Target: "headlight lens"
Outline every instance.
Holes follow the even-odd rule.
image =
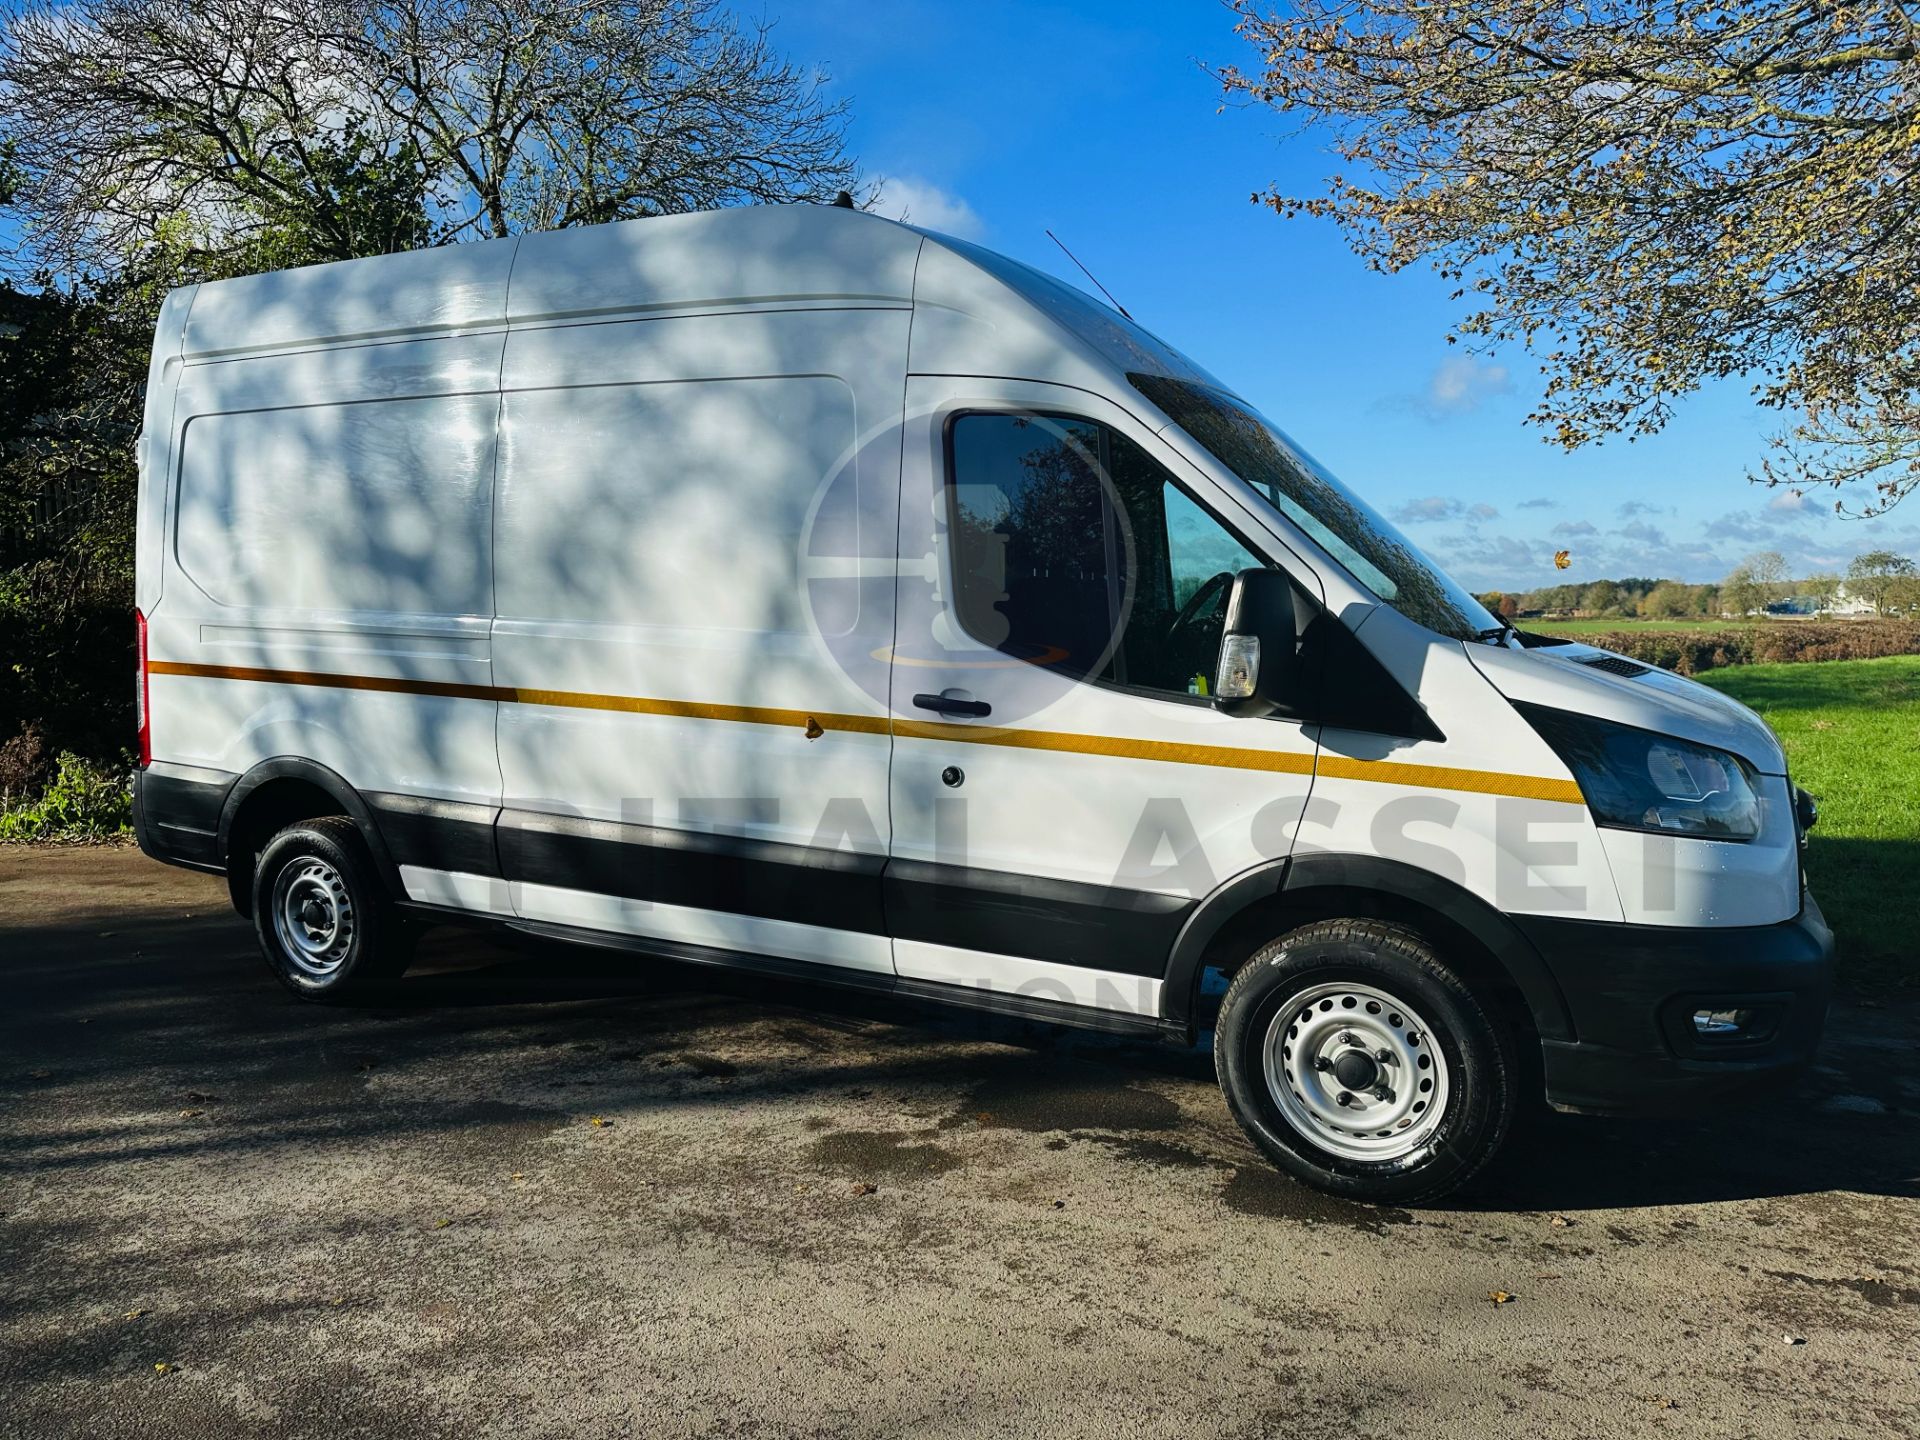
[[[1751,840],[1761,832],[1761,808],[1752,767],[1738,756],[1691,742],[1569,712],[1525,706],[1522,713],[1572,771],[1598,824],[1617,828],[1726,840]]]

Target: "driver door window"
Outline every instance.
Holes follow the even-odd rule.
[[[949,430],[948,520],[955,579],[954,610],[961,627],[975,640],[1027,662],[1121,686],[1175,695],[1205,695],[1212,684],[1232,574],[1263,563],[1136,445],[1105,425],[1065,415],[973,413],[956,417]]]

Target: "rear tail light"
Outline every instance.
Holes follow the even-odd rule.
[[[137,658],[136,667],[136,704],[138,747],[138,762],[142,769],[150,765],[152,757],[148,669],[148,626],[143,613],[136,608],[135,617]]]

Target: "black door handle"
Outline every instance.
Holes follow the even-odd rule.
[[[921,693],[912,697],[915,707],[947,715],[960,715],[983,718],[991,713],[991,705],[983,701],[954,698],[938,694]]]

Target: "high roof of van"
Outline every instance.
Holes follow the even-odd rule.
[[[1134,370],[1207,379],[1192,363],[1106,305],[1072,286],[970,243],[839,206],[795,205],[749,207],[619,222],[307,267],[204,284],[190,298],[181,354],[190,360],[511,327],[792,308],[917,308],[910,368],[921,372],[1023,376],[1075,384]]]

